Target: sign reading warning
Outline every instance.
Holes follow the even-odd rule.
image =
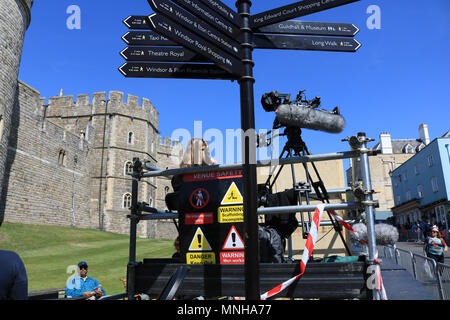
[[[244,222],[244,214],[243,205],[238,205],[240,206],[234,206],[220,207],[218,210],[218,219],[219,223],[235,223]]]
[[[245,264],[245,252],[241,251],[237,252],[221,252],[220,255],[220,264]]]
[[[235,183],[236,182],[232,182],[221,203],[221,205],[244,204],[243,203],[243,198],[238,188]]]
[[[213,249],[204,235],[200,227],[199,227],[196,232],[193,238],[189,247],[189,251],[210,251]]]

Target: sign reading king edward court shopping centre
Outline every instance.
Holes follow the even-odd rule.
[[[184,175],[179,197],[180,201],[179,219],[180,229],[180,251],[187,264],[244,264],[244,251],[243,224],[244,220],[242,188],[242,170],[226,170],[214,172],[206,172]]]

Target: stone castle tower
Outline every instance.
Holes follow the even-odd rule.
[[[31,8],[34,0],[2,0],[0,3],[0,96],[0,196],[2,193],[2,187],[5,177],[6,163],[8,155],[8,141],[14,104],[17,99],[17,80],[21,58],[25,32],[29,25],[31,20]],[[4,209],[0,203],[0,225],[3,221]]]

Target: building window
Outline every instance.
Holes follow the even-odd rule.
[[[134,134],[133,132],[129,132],[128,135],[128,144],[134,144]]]
[[[170,190],[168,186],[166,186],[164,190],[166,196],[168,194]]]
[[[408,171],[404,171],[403,174],[403,181],[406,181],[404,182],[408,181],[407,172]]]
[[[400,197],[398,194],[396,197],[396,205],[399,205],[401,201]]]
[[[58,165],[65,166],[65,160],[66,154],[65,150],[61,149],[59,152],[58,157]]]
[[[414,164],[414,171],[415,175],[419,175],[419,171],[417,163],[415,166]]]
[[[431,180],[432,191],[434,192],[438,192],[439,191],[437,178],[436,177],[432,177]]]
[[[125,175],[128,175],[133,173],[133,163],[131,161],[127,161],[125,165],[125,172],[124,170]]]
[[[129,193],[128,193],[123,196],[123,208],[128,209],[130,209],[131,208],[132,198],[131,194]]]
[[[149,203],[148,201],[149,206],[152,206],[153,204],[153,198],[151,197],[149,197]]]
[[[407,190],[406,193],[406,201],[410,201],[411,199],[411,194],[410,190]]]
[[[414,153],[414,149],[412,145],[409,144],[405,146],[404,151],[405,153],[410,154]]]
[[[422,185],[417,185],[417,189],[418,197],[419,199],[423,198],[423,189]]]
[[[434,163],[433,156],[431,155],[430,154],[427,158],[428,162],[428,166],[431,167],[432,167]]]

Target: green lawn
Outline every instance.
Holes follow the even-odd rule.
[[[71,265],[75,265],[80,261],[86,261],[89,266],[89,275],[100,282],[108,295],[126,292],[120,279],[126,276],[126,269],[129,251],[129,236],[87,229],[80,229],[67,227],[39,226],[5,222],[0,229],[0,249],[14,251],[19,254],[26,266],[29,284],[29,291],[34,291],[65,287],[65,283],[72,273],[68,273]],[[161,240],[137,239],[137,260],[141,262],[143,258],[162,258],[171,257],[174,251],[172,240]]]

